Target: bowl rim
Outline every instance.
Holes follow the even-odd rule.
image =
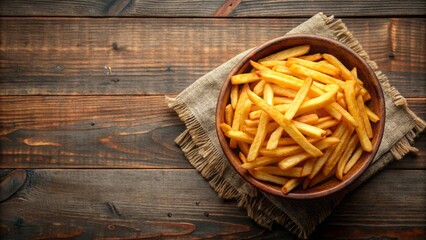
[[[254,48],[245,56],[232,68],[227,77],[220,90],[216,106],[215,117],[216,134],[219,139],[219,143],[225,155],[226,159],[236,172],[246,181],[259,190],[279,197],[291,199],[312,199],[327,196],[337,192],[347,187],[360,177],[371,164],[381,144],[384,130],[386,112],[385,105],[385,101],[382,87],[377,76],[365,59],[349,47],[342,43],[333,39],[322,36],[310,34],[290,34],[272,39]],[[273,189],[273,192],[271,187],[264,189],[264,185],[271,186],[252,177],[246,170],[235,164],[229,159],[237,156],[232,156],[232,151],[227,144],[226,145],[231,151],[225,151],[223,144],[228,142],[220,128],[221,118],[219,112],[223,106],[223,101],[221,101],[227,91],[232,76],[239,72],[244,65],[253,58],[253,54],[260,52],[279,42],[297,38],[314,39],[337,45],[352,55],[366,67],[368,74],[372,76],[371,80],[375,82],[377,87],[377,92],[379,99],[378,103],[381,115],[380,118],[382,122],[377,134],[377,144],[373,146],[373,150],[369,153],[362,153],[365,154],[369,154],[367,158],[362,164],[358,171],[353,174],[350,178],[330,188],[324,189],[317,192],[299,193],[301,192],[291,192],[287,194],[283,194],[280,190]]]

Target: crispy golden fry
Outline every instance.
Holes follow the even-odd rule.
[[[237,85],[233,85],[231,88],[230,99],[232,107],[235,111],[237,104],[239,97],[239,86]]]
[[[295,167],[285,171],[276,166],[260,166],[262,167],[257,167],[256,170],[257,170],[268,173],[274,175],[288,177],[300,177],[302,172],[302,168],[300,167]]]
[[[268,56],[259,60],[259,62],[270,61],[272,60],[277,61],[277,60],[280,61],[285,60],[289,58],[294,57],[301,56],[309,52],[310,48],[310,46],[308,45],[300,45],[302,46],[298,46],[284,50]]]
[[[311,86],[313,81],[312,78],[307,78],[304,83],[303,85],[298,92],[292,102],[291,102],[289,107],[284,116],[287,120],[292,120],[295,115],[306,97],[309,90]]]
[[[371,109],[366,106],[365,105],[365,109],[367,113],[369,120],[374,123],[377,123],[380,119]]]
[[[264,66],[261,64],[254,61],[250,61],[251,66],[252,64],[253,69],[258,70],[265,69],[269,69],[269,68]]]
[[[353,127],[357,127],[358,125],[358,123],[352,115],[337,103],[335,102],[331,103],[330,106],[333,106],[341,115],[342,113],[342,119],[347,123]]]
[[[239,98],[237,104],[234,114],[234,116],[232,124],[232,129],[236,130],[240,130],[240,120],[242,117],[244,106],[246,105],[246,101],[248,101],[247,90],[249,88],[248,84],[245,84],[244,87],[243,87]],[[232,139],[230,141],[230,147],[232,148],[236,148],[237,146],[236,140]]]
[[[286,146],[278,147],[274,149],[270,150],[266,149],[260,149],[260,153],[264,156],[271,157],[280,157],[280,158],[296,154],[297,153],[299,153],[304,152],[303,148],[302,148],[298,145],[289,145],[291,146]]]
[[[309,176],[313,169],[313,167],[317,158],[310,158],[306,160],[303,166],[303,171],[302,169],[301,177]],[[308,177],[307,179],[309,179]]]
[[[225,135],[232,140],[232,139],[243,142],[251,144],[253,141],[254,137],[251,135],[244,132],[231,129],[232,130],[228,130],[230,131],[225,132]]]
[[[260,63],[262,65],[269,68],[272,68],[278,65],[285,66],[286,62],[287,61],[276,61],[272,60],[270,61],[264,61]]]
[[[293,98],[296,96],[297,92],[296,90],[288,88],[285,88],[275,84],[271,84],[272,90],[273,88],[274,95],[282,96],[290,98],[294,99]]]
[[[287,157],[282,160],[278,163],[278,165],[282,170],[286,170],[291,168],[311,157],[312,157],[309,153],[303,152],[301,153],[295,154]],[[318,149],[323,150],[328,148],[340,142],[339,138],[330,137],[322,140],[314,144]]]
[[[345,166],[344,170],[344,174],[346,174],[356,163],[359,159],[363,153],[364,152],[362,147],[360,146],[354,153],[349,160]]]
[[[265,139],[267,133],[267,129],[269,122],[270,118],[268,114],[266,112],[262,112],[260,119],[255,137],[250,147],[248,156],[247,157],[248,162],[252,162],[253,161],[257,158],[260,148],[262,145]],[[272,89],[269,84],[266,84],[264,88],[264,96],[266,104],[273,105],[273,97],[274,97]]]
[[[368,137],[370,140],[373,136],[373,133],[371,125],[365,108],[363,97],[360,95],[358,95],[356,99],[357,101],[359,111],[359,115],[362,120],[364,124],[365,129]]]
[[[257,132],[258,128],[257,126],[255,127],[251,127],[243,126],[243,132],[244,132],[253,136],[255,136]],[[267,135],[272,133],[279,125],[275,122],[273,121],[269,123],[266,129]]]
[[[248,83],[254,82],[260,80],[256,73],[241,73],[243,74],[238,74],[231,77],[231,81],[233,85]]]
[[[284,131],[284,129],[280,126],[278,126],[275,131],[271,134],[267,143],[266,149],[269,150],[276,149],[278,145],[280,139]]]
[[[307,140],[299,130],[288,120],[279,112],[272,106],[267,103],[262,99],[249,90],[247,90],[248,97],[253,103],[257,105],[264,111],[269,114],[270,117],[282,127],[285,131],[290,136],[308,153],[313,156],[321,156],[323,153],[317,148],[307,141]]]
[[[321,129],[328,129],[339,124],[340,122],[341,121],[334,119],[330,119],[332,120],[325,121],[315,125],[314,126]]]
[[[372,150],[372,144],[369,138],[365,129],[364,123],[359,115],[360,113],[356,99],[355,94],[355,81],[347,81],[343,88],[345,93],[345,99],[348,106],[348,109],[351,114],[355,120],[358,124],[357,128],[356,126],[356,131],[360,139],[361,146],[363,147],[364,151],[369,152],[373,151]]]
[[[234,111],[231,104],[228,104],[225,108],[225,123],[229,124],[227,125],[232,125],[232,123]]]
[[[253,89],[253,92],[258,95],[261,96],[262,96],[264,89],[265,84],[268,83],[264,80],[260,80]]]
[[[281,190],[284,194],[288,194],[288,193],[299,185],[303,180],[302,178],[293,178],[289,180],[288,180],[284,186],[283,186]]]
[[[311,55],[306,55],[297,57],[297,58],[309,61],[317,61],[322,59],[322,55],[320,53],[316,53]]]
[[[317,123],[317,122],[319,119],[318,115],[314,113],[309,114],[303,115],[302,115],[294,119],[296,121],[307,124],[312,124],[310,125]]]
[[[314,186],[331,178],[334,174],[336,169],[333,169],[330,173],[330,174],[326,176],[321,172],[317,174],[314,178],[312,178],[309,184],[309,187],[313,187]]]
[[[293,120],[292,122],[297,129],[302,133],[307,136],[316,139],[320,139],[326,136],[326,131],[318,127],[303,123],[296,121]]]
[[[354,132],[354,128],[349,126],[345,129],[344,133],[341,138],[341,142],[338,143],[335,148],[333,152],[327,160],[327,161],[324,165],[322,170],[324,174],[324,175],[328,175],[331,171],[336,165],[339,160],[340,157],[342,156],[345,149],[353,132]]]
[[[323,58],[333,65],[341,71],[341,76],[346,80],[353,80],[353,77],[350,71],[345,67],[343,63],[334,56],[330,54],[322,54]]]
[[[289,67],[290,71],[291,71],[298,74],[302,74],[308,77],[310,77],[322,83],[327,84],[336,84],[340,86],[342,86],[344,82],[338,79],[337,79],[325,74],[300,65],[298,64],[293,64]]]
[[[338,77],[341,71],[332,65],[321,62],[314,62],[305,60],[298,58],[291,58],[286,62],[286,66],[289,67],[294,64],[297,64],[304,67],[329,75],[334,77]]]
[[[288,104],[292,102],[293,100],[293,99],[286,97],[274,97],[273,101],[274,105],[283,104]]]
[[[249,148],[249,144],[241,141],[238,141],[237,144],[240,151],[246,156],[248,155]]]
[[[277,176],[267,173],[257,170],[252,169],[254,170],[249,170],[249,173],[255,178],[259,180],[271,182],[280,185],[284,185],[287,183],[288,179],[280,176]]]
[[[246,156],[241,152],[239,152],[239,157],[242,163],[246,163],[247,161]]]
[[[359,140],[359,139],[356,133],[354,134],[353,134],[348,143],[342,155],[338,161],[336,173],[336,177],[341,180],[343,179],[344,168],[347,162],[351,156]]]
[[[256,120],[246,119],[245,122],[245,126],[250,127],[257,127],[259,123],[259,121],[257,118]]]
[[[255,167],[265,166],[278,162],[283,158],[279,158],[262,156],[263,157],[259,157],[253,162],[248,162],[241,165],[242,168],[247,169],[247,170],[257,168]]]
[[[334,118],[330,116],[326,116],[324,117],[320,117],[316,123],[317,124],[321,124],[322,123],[333,119]]]

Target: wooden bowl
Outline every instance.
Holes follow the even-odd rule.
[[[385,110],[384,99],[381,87],[375,74],[368,64],[356,53],[352,50],[339,42],[321,36],[296,34],[277,38],[267,42],[253,50],[234,67],[229,74],[220,92],[216,109],[216,129],[220,144],[227,158],[235,170],[248,182],[260,190],[267,193],[284,198],[301,199],[309,199],[327,196],[346,187],[356,180],[367,168],[372,161],[379,147],[383,134],[385,118]],[[280,186],[258,180],[252,177],[245,169],[241,168],[241,162],[238,156],[238,150],[230,149],[228,140],[221,130],[219,125],[224,122],[224,114],[226,105],[229,103],[229,96],[231,88],[231,77],[236,74],[248,72],[251,70],[250,60],[257,61],[262,58],[282,50],[292,47],[305,44],[311,45],[311,51],[307,54],[318,53],[328,53],[334,55],[346,66],[350,69],[355,66],[358,71],[358,77],[364,81],[365,88],[367,89],[372,97],[368,104],[372,111],[380,117],[380,121],[376,124],[372,124],[374,136],[372,140],[373,147],[373,151],[369,153],[365,152],[348,173],[344,175],[342,181],[333,178],[314,187],[303,190],[299,187],[288,194],[283,194]]]

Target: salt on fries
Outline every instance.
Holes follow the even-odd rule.
[[[238,154],[241,161],[241,167],[245,169],[256,179],[281,186],[282,193],[287,194],[298,186],[303,184],[303,189],[314,186],[334,176],[341,180],[360,158],[363,152],[371,152],[373,133],[371,124],[380,121],[379,117],[365,104],[371,97],[363,85],[362,80],[358,79],[356,68],[350,70],[337,58],[331,54],[321,53],[308,54],[310,50],[310,45],[301,45],[281,51],[261,59],[257,62],[251,61],[253,71],[232,76],[231,81],[232,85],[229,97],[229,103],[225,108],[225,122],[220,125],[221,129],[228,138],[230,147],[239,150]]]

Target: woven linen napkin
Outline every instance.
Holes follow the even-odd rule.
[[[335,20],[320,13],[314,16],[288,33],[299,33],[316,34],[340,41],[350,47],[368,62],[380,80],[384,92],[386,103],[386,119],[383,140],[375,158],[364,174],[346,189],[326,197],[309,200],[296,200],[279,198],[259,191],[240,177],[228,162],[219,144],[215,129],[215,109],[219,91],[229,72],[250,50],[241,53],[200,78],[174,98],[166,98],[169,107],[173,108],[186,126],[186,130],[177,137],[175,141],[179,145],[189,162],[202,174],[219,196],[225,199],[234,199],[240,207],[245,208],[249,217],[263,227],[270,228],[274,222],[283,225],[291,232],[302,238],[308,238],[318,224],[328,217],[347,192],[351,191],[382,168],[395,159],[400,159],[409,152],[418,150],[411,146],[415,136],[425,129],[425,123],[408,108],[405,100],[394,87],[390,86],[387,77],[379,71],[377,66],[368,56],[359,43],[352,35],[341,20]]]

